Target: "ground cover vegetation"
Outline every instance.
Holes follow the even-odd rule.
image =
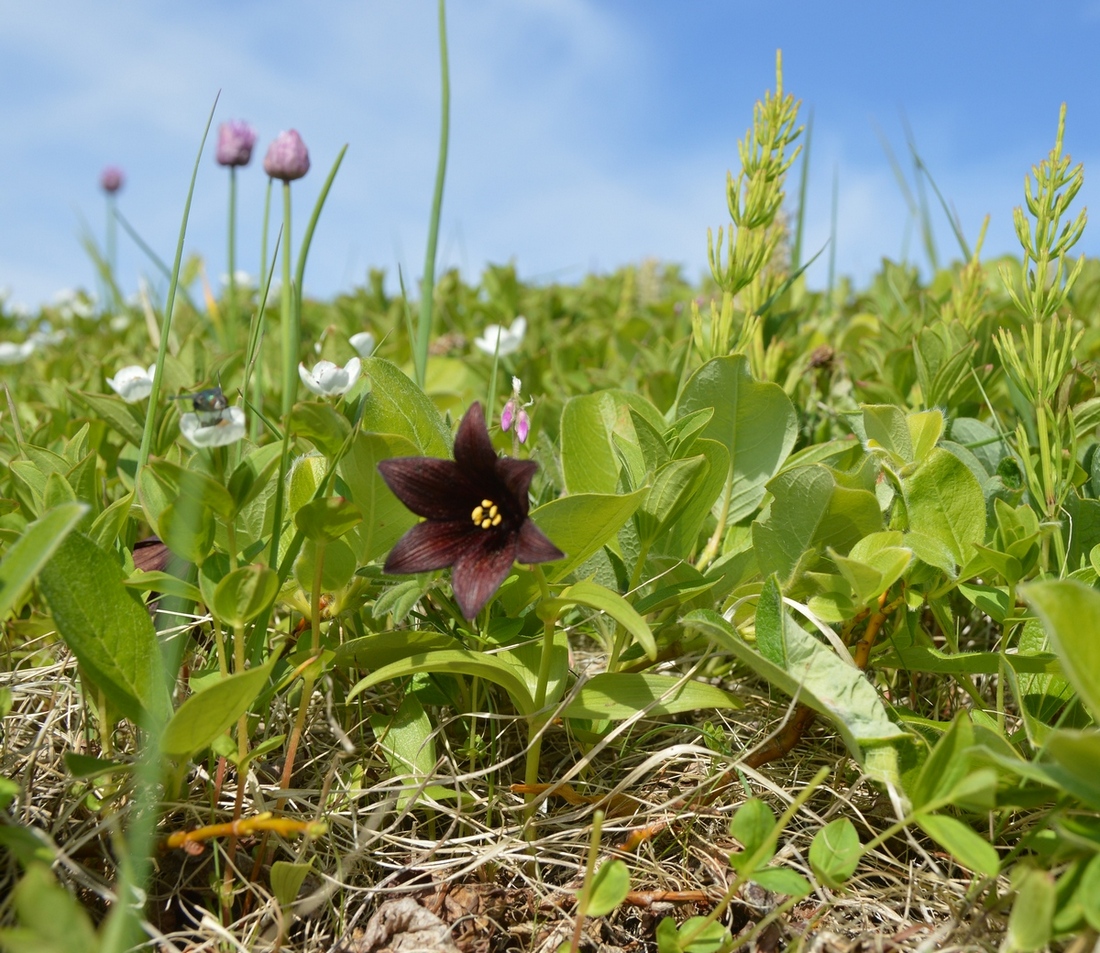
[[[1032,169],[1016,220],[1022,256],[986,262],[955,221],[961,259],[923,281],[915,267],[887,261],[867,287],[807,287],[798,205],[786,195],[806,136],[781,75],[756,108],[725,191],[730,223],[709,238],[711,278],[697,287],[654,261],[566,286],[524,283],[511,266],[489,267],[476,285],[434,270],[434,239],[417,293],[389,293],[382,274],[328,302],[305,294],[306,258],[342,153],[301,236],[291,227],[292,183],[310,168],[301,138],[280,135],[264,163],[284,210],[278,239],[265,211],[258,280],[237,280],[234,176],[249,163],[255,136],[240,122],[223,129],[216,156],[230,171],[230,285],[216,298],[181,236],[166,288],[124,303],[112,269],[114,239],[89,241],[104,287],[32,316],[3,313],[0,509],[0,898],[0,947],[13,951],[372,949],[728,951],[738,949],[1091,949],[1100,928],[1100,393],[1100,263],[1071,256],[1086,219],[1071,207],[1084,173],[1064,154],[1065,112],[1052,116],[1055,148]],[[446,135],[432,227],[438,224]]]

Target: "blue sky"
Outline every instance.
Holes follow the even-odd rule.
[[[729,0],[449,0],[448,15],[452,81],[452,136],[439,259],[474,280],[486,262],[515,261],[523,279],[568,281],[652,256],[682,264],[691,278],[705,269],[706,228],[726,224],[724,182],[757,98],[774,84],[774,51],[783,48],[786,87],[803,101],[803,120],[814,114],[806,245],[810,253],[828,241],[833,173],[838,187],[837,271],[865,281],[883,256],[924,260],[913,223],[879,138],[886,137],[913,182],[902,117],[907,119],[924,160],[973,242],[984,214],[992,215],[986,255],[1016,250],[1010,210],[1021,202],[1024,175],[1052,146],[1059,105],[1069,103],[1066,150],[1086,167],[1086,183],[1077,204],[1091,205],[1100,166],[1100,0],[1078,0],[1052,5],[1000,0],[751,3]],[[65,288],[96,285],[78,238],[82,220],[101,236],[105,209],[96,183],[102,165],[118,163],[128,174],[120,209],[161,257],[171,261],[195,151],[214,95],[222,90],[215,121],[244,117],[261,132],[256,158],[240,177],[239,266],[257,271],[266,145],[282,128],[297,127],[310,149],[314,169],[295,186],[295,244],[339,147],[350,144],[312,245],[305,291],[323,297],[363,282],[370,266],[420,276],[436,156],[439,102],[435,0],[194,0],[186,4],[128,0],[1,0],[0,22],[0,283],[13,301],[35,306]],[[225,271],[225,173],[213,162],[212,138],[201,165],[188,232],[188,250],[202,253],[214,281]],[[126,291],[154,269],[128,239],[120,234],[119,275]],[[943,260],[958,252],[937,209],[937,239]],[[1087,229],[1080,249],[1100,255],[1100,224]],[[825,254],[809,273],[813,284],[825,283]]]

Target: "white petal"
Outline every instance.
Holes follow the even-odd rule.
[[[308,372],[303,364],[299,364],[299,375],[304,385],[314,394],[327,397],[344,395],[351,388],[359,376],[361,368],[361,360],[357,357],[351,359],[345,367],[341,368],[329,361],[320,361]]]
[[[197,414],[189,413],[181,415],[179,426],[181,433],[189,442],[198,447],[217,447],[227,445],[243,438],[246,430],[246,417],[243,409],[233,406],[223,411],[221,420],[217,424],[203,426]]]
[[[35,349],[34,342],[29,340],[18,344],[11,342],[0,342],[0,365],[8,365],[20,363],[26,360]]]
[[[148,397],[153,387],[153,375],[155,368],[155,363],[147,370],[143,366],[133,365],[125,366],[118,371],[113,379],[108,377],[107,384],[128,403],[135,403]]]
[[[369,357],[373,353],[375,346],[375,339],[373,334],[369,330],[350,335],[349,342],[356,351],[359,356],[363,358]]]

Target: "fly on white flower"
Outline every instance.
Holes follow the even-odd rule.
[[[106,379],[107,384],[127,403],[135,403],[148,397],[153,387],[153,381],[156,365],[154,364],[146,368],[136,365],[124,366],[116,373],[115,377]]]
[[[181,415],[179,425],[181,433],[195,447],[206,448],[225,446],[243,438],[246,431],[246,415],[242,408],[234,406],[224,408],[214,423],[208,423],[201,419],[199,413],[186,413]]]
[[[502,356],[510,355],[519,349],[525,336],[527,324],[525,317],[521,315],[516,317],[510,327],[506,329],[499,325],[493,324],[487,325],[481,336],[474,339],[473,343],[479,350],[491,356],[495,354]]]
[[[349,342],[361,358],[365,358],[370,357],[374,350],[375,346],[375,337],[370,331],[363,331],[350,336]]]
[[[299,375],[304,385],[313,393],[323,397],[341,396],[349,391],[359,377],[361,366],[360,358],[354,357],[342,368],[330,361],[318,361],[311,370],[307,370],[303,364],[299,364]]]

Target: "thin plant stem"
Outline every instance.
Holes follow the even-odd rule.
[[[298,377],[296,364],[299,348],[300,330],[295,305],[291,267],[291,205],[290,184],[287,180],[283,185],[283,233],[284,237],[281,297],[281,319],[283,354],[283,379],[282,412],[284,417],[288,417],[296,397]],[[284,419],[284,428],[288,422]]]
[[[229,170],[228,247],[227,255],[228,273],[228,302],[226,326],[227,352],[236,347],[239,331],[238,325],[239,321],[236,279],[236,217],[237,189],[236,166],[230,165]]]
[[[449,117],[450,97],[449,74],[445,13],[445,0],[438,0],[438,9],[442,95],[440,144],[425,260],[424,275],[422,281],[419,319],[416,344],[413,356],[417,384],[423,389],[426,379],[427,355],[431,332],[437,243],[447,159],[449,138]]]

